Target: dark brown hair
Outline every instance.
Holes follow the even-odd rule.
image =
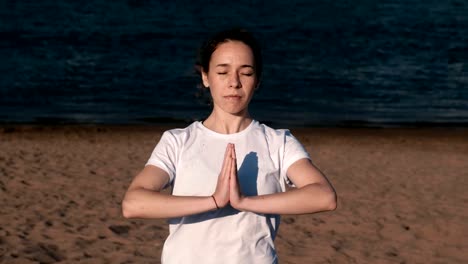
[[[259,81],[262,73],[263,65],[262,61],[261,48],[258,42],[252,34],[246,30],[241,28],[234,28],[232,29],[226,30],[219,32],[215,34],[210,38],[204,42],[198,52],[196,67],[197,71],[201,72],[202,71],[206,73],[209,71],[209,65],[212,54],[216,50],[219,45],[228,41],[239,41],[250,47],[253,53],[254,58],[254,62],[255,72]]]

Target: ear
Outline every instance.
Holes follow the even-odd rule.
[[[204,72],[204,70],[202,70],[201,73],[202,81],[205,88],[208,88],[209,86],[208,75],[207,77],[208,73]]]

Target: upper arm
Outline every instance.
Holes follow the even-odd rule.
[[[287,130],[285,134],[284,148],[282,165],[283,167],[281,174],[288,184],[292,184],[296,187],[300,188],[309,184],[318,183],[325,183],[327,182],[322,172],[316,167],[312,163],[309,155],[304,146]]]
[[[326,185],[331,186],[323,173],[315,166],[312,163],[309,159],[305,158],[298,160],[291,164],[287,170],[287,176],[296,187],[300,188],[309,184],[317,183]]]
[[[148,190],[159,191],[171,182],[175,174],[178,154],[177,153],[179,148],[179,140],[175,137],[171,131],[165,131],[160,140],[154,149],[148,161],[142,171],[137,174],[133,180],[129,188],[129,191],[134,189],[143,188]]]
[[[160,168],[156,166],[152,165],[146,165],[142,171],[137,174],[130,185],[128,191],[141,188],[149,190],[157,191],[161,191],[169,182],[170,178],[167,172]]]

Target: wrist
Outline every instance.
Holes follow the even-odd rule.
[[[214,195],[211,195],[210,199],[211,199],[215,206],[214,210],[215,208],[215,210],[219,210],[220,208],[216,199]]]
[[[246,211],[250,212],[252,211],[251,204],[252,199],[249,197],[243,196],[245,197],[241,197],[238,202],[236,208],[237,209],[241,211]]]

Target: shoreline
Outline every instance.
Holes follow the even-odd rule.
[[[427,128],[432,129],[468,129],[468,122],[428,122],[424,121],[412,122],[371,122],[358,120],[329,123],[325,122],[321,123],[313,123],[298,125],[274,122],[267,120],[259,120],[255,119],[261,123],[277,129],[283,128],[296,129],[310,129],[314,128],[345,129],[423,129]],[[164,118],[155,122],[116,123],[105,123],[79,122],[64,120],[58,120],[52,119],[49,121],[46,120],[42,122],[0,122],[0,128],[25,127],[143,127],[185,127],[198,120],[182,120],[176,119]]]
[[[16,130],[49,130],[82,128],[97,129],[126,129],[128,128],[142,130],[149,130],[154,129],[158,130],[162,129],[183,128],[188,126],[192,123],[178,123],[148,124],[95,124],[91,123],[79,124],[39,124],[29,123],[25,124],[21,123],[15,124],[5,124],[0,123],[0,132]],[[366,126],[305,126],[271,126],[267,123],[261,123],[276,129],[288,129],[296,131],[328,130],[336,130],[353,131],[357,130],[364,131],[380,130],[397,131],[431,130],[462,131],[468,131],[468,124],[460,123],[462,124],[447,124],[437,125],[432,123],[419,125],[417,124],[412,125]]]

